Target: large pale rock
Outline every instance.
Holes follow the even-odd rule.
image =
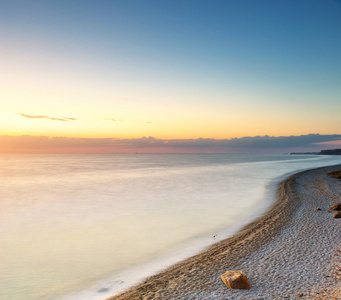
[[[224,283],[228,288],[235,289],[250,289],[250,288],[247,277],[242,271],[238,270],[239,271],[228,271],[225,273],[221,275],[221,278]]]
[[[330,210],[341,210],[341,203],[337,203],[339,204],[333,205],[333,206],[328,209]]]

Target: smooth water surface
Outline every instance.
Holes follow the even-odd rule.
[[[132,283],[127,278],[143,278],[163,266],[189,255],[218,240],[222,239],[264,212],[274,199],[268,185],[275,179],[298,170],[340,163],[341,159],[335,156],[241,155],[206,154],[131,154],[93,155],[0,155],[0,198],[1,202],[0,223],[0,256],[1,262],[0,299],[7,300],[25,299],[103,299]]]

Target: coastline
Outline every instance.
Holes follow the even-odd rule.
[[[341,246],[339,233],[341,228],[340,220],[334,219],[327,208],[336,203],[337,199],[341,199],[340,182],[328,176],[328,172],[341,169],[341,165],[337,165],[305,171],[290,176],[279,184],[276,201],[264,215],[244,227],[240,232],[228,239],[218,242],[205,251],[176,264],[156,275],[152,276],[140,284],[119,295],[109,298],[118,300],[130,299],[240,299],[244,297],[248,299],[296,299],[296,297],[311,299],[327,299],[323,296],[328,295],[329,299],[340,299],[337,291],[341,292],[341,284],[336,282],[341,274],[334,270],[335,265],[341,266]],[[242,269],[249,278],[251,290],[228,290],[220,280],[220,275],[231,269]],[[323,256],[323,261],[318,257],[319,253]],[[324,280],[315,281],[322,276]],[[317,207],[321,207],[321,211],[316,211]],[[310,277],[312,271],[317,274]]]

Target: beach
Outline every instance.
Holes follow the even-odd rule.
[[[205,251],[185,260],[146,280],[142,283],[120,295],[110,298],[118,300],[123,299],[302,299],[341,299],[341,219],[335,219],[329,208],[333,205],[341,202],[341,182],[327,174],[341,169],[341,165],[319,168],[298,173],[287,178],[279,184],[275,203],[264,215],[252,222],[232,237],[215,244]],[[241,270],[247,275],[251,288],[247,290],[230,290],[223,283],[219,276],[228,270]]]
[[[17,155],[0,157],[0,168],[3,178],[1,193],[2,206],[0,222],[1,265],[0,298],[4,300],[21,300],[24,294],[26,299],[101,300],[116,296],[143,282],[148,278],[213,247],[211,253],[223,253],[228,247],[225,241],[268,211],[276,200],[276,193],[279,185],[285,178],[304,170],[340,164],[340,157],[316,155],[237,155],[193,154],[123,155]],[[285,201],[274,207],[280,211],[280,217],[276,216],[257,226],[265,231],[266,237],[274,235],[282,227],[282,222],[288,222],[286,214],[295,212],[297,208],[293,207],[286,211]],[[216,255],[208,255],[182,271],[186,280],[192,268],[191,276],[198,276],[203,265],[205,272],[206,265],[212,267],[212,277],[217,276],[213,268]],[[237,242],[236,247],[231,249],[227,266],[221,265],[222,272],[234,261],[237,269],[239,257],[244,257],[253,246]],[[261,233],[251,229],[250,236],[255,234],[261,247],[265,242],[260,239]],[[174,281],[177,289],[181,286]],[[221,254],[223,261],[227,255]],[[148,287],[147,292],[153,291]]]

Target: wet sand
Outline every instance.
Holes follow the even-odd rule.
[[[341,219],[333,219],[333,213],[328,211],[328,207],[341,202],[341,181],[331,177],[327,173],[341,169],[341,165],[336,166],[320,168],[299,173],[291,176],[279,184],[276,201],[269,211],[261,217],[248,225],[236,235],[214,245],[207,250],[183,261],[148,279],[144,282],[120,295],[110,298],[115,300],[132,299],[280,299],[341,299]],[[219,276],[228,270],[242,270],[248,277],[251,290],[229,290],[222,282]]]

